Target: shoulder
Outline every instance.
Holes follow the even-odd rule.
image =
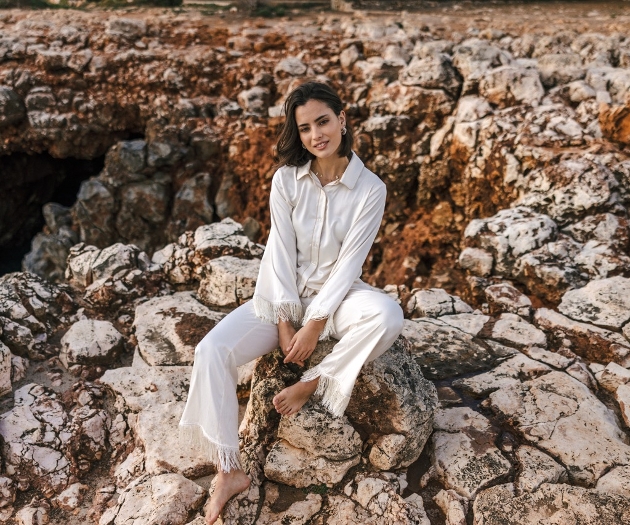
[[[381,179],[380,177],[366,167],[364,165],[361,174],[357,182],[357,186],[361,191],[385,198],[387,191],[386,185]]]

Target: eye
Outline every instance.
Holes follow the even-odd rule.
[[[324,125],[328,123],[329,121],[328,119],[324,119],[320,121],[320,125]]]

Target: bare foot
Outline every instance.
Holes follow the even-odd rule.
[[[206,524],[211,525],[215,523],[228,500],[241,492],[245,491],[250,486],[250,479],[244,471],[240,470],[232,470],[228,473],[220,471],[217,475],[216,481],[210,502],[207,506],[207,512],[205,518]]]
[[[318,387],[319,377],[309,382],[298,382],[291,386],[284,389],[273,398],[273,404],[278,413],[285,415],[291,415],[297,413],[308,400]]]

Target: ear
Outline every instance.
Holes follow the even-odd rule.
[[[346,123],[346,115],[344,111],[342,109],[340,113],[338,116],[340,124],[343,127]]]

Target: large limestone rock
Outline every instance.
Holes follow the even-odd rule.
[[[626,523],[630,518],[630,504],[627,498],[616,494],[603,493],[596,490],[562,484],[544,484],[536,491],[532,493],[515,494],[513,485],[508,483],[490,488],[480,493],[475,500],[473,509],[474,517],[473,525],[502,525],[508,520],[511,525],[530,525],[536,523],[552,523],[560,525],[567,525],[579,523],[585,525],[598,525],[604,523]]]
[[[48,339],[76,308],[64,287],[51,284],[32,274],[24,273],[11,273],[0,277],[0,341],[9,348],[11,352],[19,356],[27,356],[31,358],[41,358],[46,355]]]
[[[465,313],[470,313],[474,310],[458,297],[449,295],[442,289],[435,288],[426,290],[419,290],[414,293],[407,304],[407,311],[411,313],[412,317],[439,317],[445,315],[451,315]]]
[[[626,443],[627,438],[619,427],[615,416],[586,386],[562,372],[551,372],[538,378],[517,385],[504,387],[490,394],[489,404],[493,411],[505,418],[522,434],[525,439],[561,462],[567,469],[569,481],[592,486],[612,465],[630,464],[630,447]]]
[[[132,425],[137,443],[144,448],[144,463],[146,472],[152,475],[161,473],[165,471],[179,473],[188,478],[198,478],[214,472],[214,466],[200,453],[182,444],[179,439],[178,424],[184,409],[184,401],[178,401],[149,407],[142,410],[138,415],[136,422]]]
[[[0,343],[0,397],[12,391],[12,355],[8,347],[1,342]]]
[[[134,325],[139,350],[142,357],[152,366],[171,365],[193,365],[195,347],[212,328],[223,318],[224,314],[211,311],[197,300],[192,292],[178,292],[169,296],[156,297],[139,305],[136,309]]]
[[[119,496],[117,504],[106,511],[99,520],[99,525],[124,525],[130,523],[137,525],[183,525],[188,522],[190,517],[202,504],[206,496],[205,490],[195,483],[176,473],[169,473],[157,476],[142,478],[130,486]]]
[[[484,74],[479,83],[479,93],[493,103],[502,108],[520,104],[537,106],[544,95],[544,90],[537,70],[511,65],[506,65],[488,71]]]
[[[438,478],[447,489],[451,489],[467,499],[473,499],[477,492],[494,481],[505,476],[510,472],[511,464],[502,454],[494,444],[497,437],[497,430],[493,428],[489,420],[465,406],[437,411],[434,426],[436,430],[432,437],[432,466],[428,476],[423,479],[424,484],[432,477]]]
[[[591,361],[606,363],[613,361],[623,366],[630,366],[630,342],[620,334],[586,323],[574,321],[555,311],[544,308],[539,308],[534,315],[534,321],[537,326],[548,334],[551,342],[569,347],[574,353]]]
[[[567,479],[566,469],[559,464],[552,458],[538,449],[527,445],[521,445],[516,452],[516,457],[519,463],[519,474],[515,484],[518,493],[529,492],[533,492],[544,483],[565,483]]]
[[[630,320],[630,279],[618,276],[605,279],[592,281],[582,288],[566,292],[558,308],[559,311],[570,318],[613,330],[619,329]]]
[[[60,361],[68,368],[76,364],[84,365],[111,364],[116,358],[124,346],[124,338],[110,322],[91,319],[85,319],[74,323],[62,338],[61,343]]]
[[[109,425],[109,415],[88,397],[83,404],[78,404],[67,410],[57,394],[39,385],[30,383],[15,391],[14,396],[15,403],[12,409],[0,416],[0,435],[3,441],[2,450],[6,472],[12,476],[17,475],[23,488],[32,486],[48,497],[60,492],[91,468],[91,463],[100,459],[107,448],[107,429]]]
[[[206,268],[207,276],[200,282],[198,293],[201,301],[208,306],[235,307],[240,305],[253,297],[260,266],[260,259],[242,259],[231,256],[224,256],[208,262]]]
[[[530,299],[509,283],[500,283],[489,286],[483,290],[487,301],[489,313],[496,315],[504,312],[516,314],[526,319],[530,318],[532,310],[532,304]]]
[[[440,379],[457,376],[466,373],[487,369],[514,353],[514,350],[504,347],[491,345],[452,325],[448,321],[441,318],[435,319],[428,319],[405,320],[402,334],[410,342],[414,358],[421,368],[424,375],[431,379]]]

